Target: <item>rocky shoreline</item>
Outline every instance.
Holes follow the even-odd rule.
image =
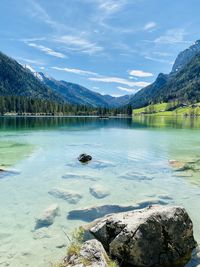
[[[189,216],[184,208],[177,206],[171,206],[155,205],[142,209],[131,211],[115,213],[96,220],[88,224],[84,227],[85,237],[88,232],[92,235],[92,239],[77,244],[71,249],[58,267],[86,267],[84,266],[101,267],[121,266],[126,267],[152,267],[157,266],[162,267],[166,266],[170,267],[174,266],[183,267],[191,258],[192,252],[197,246],[193,233],[193,224]]]

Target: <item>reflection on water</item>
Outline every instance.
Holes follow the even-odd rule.
[[[192,117],[172,116],[136,116],[133,118],[133,122],[141,125],[150,127],[167,128],[167,127],[172,128],[200,128],[200,118],[198,117]]]
[[[10,266],[51,267],[50,263],[62,257],[65,252],[64,248],[68,243],[65,233],[69,234],[76,227],[88,220],[87,215],[91,218],[95,218],[110,211],[115,211],[137,207],[141,207],[146,203],[176,204],[184,206],[189,213],[194,223],[195,237],[200,243],[200,218],[199,214],[200,204],[200,177],[199,173],[200,145],[200,119],[196,118],[156,117],[137,117],[126,119],[113,119],[105,120],[89,117],[85,118],[65,117],[37,117],[33,118],[5,117],[0,117],[0,165],[14,172],[10,175],[0,176],[0,213],[1,217],[0,226],[0,267]],[[53,204],[58,204],[60,211],[60,216],[56,216],[52,225],[35,230],[35,218],[41,217],[42,212],[48,209]],[[76,160],[80,153],[88,153],[94,158],[88,165],[82,165]],[[99,186],[103,191],[111,193],[101,199],[94,197],[89,190]],[[187,162],[195,162],[195,169],[191,170],[175,171],[174,166],[183,167]],[[79,200],[76,204],[72,199],[79,194]],[[196,262],[188,266],[197,266]]]
[[[0,117],[0,130],[15,130],[38,129],[53,129],[56,127],[62,127],[75,130],[78,125],[77,131],[81,128],[88,128],[90,129],[100,127],[113,127],[136,128],[143,127],[172,128],[200,128],[200,117],[191,117],[193,118],[178,116],[135,116],[132,118],[111,118],[106,120],[95,117]]]

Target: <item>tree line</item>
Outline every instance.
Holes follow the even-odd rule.
[[[65,103],[61,103],[39,99],[32,98],[20,96],[0,96],[0,115],[12,114],[17,115],[62,115],[86,115],[109,116],[115,116],[119,114],[123,114],[130,115],[132,114],[132,106],[126,106],[119,108],[96,107],[84,105],[74,105]]]

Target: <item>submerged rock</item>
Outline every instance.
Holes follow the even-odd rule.
[[[110,195],[110,192],[101,185],[97,184],[92,186],[89,188],[89,190],[91,194],[92,195],[96,198],[100,199],[104,198],[109,195]]]
[[[56,216],[59,216],[60,214],[59,208],[57,204],[52,204],[54,205],[49,206],[43,213],[40,217],[36,218],[35,230],[36,229],[38,229],[43,227],[47,227],[53,224]]]
[[[177,169],[183,168],[182,167],[186,164],[182,162],[177,160],[169,160],[169,164],[172,168]]]
[[[123,175],[121,175],[117,178],[121,179],[130,180],[140,181],[149,180],[153,180],[153,177],[151,176],[146,175],[135,172],[129,172]]]
[[[82,197],[82,195],[80,195],[80,194],[73,191],[71,191],[59,188],[55,188],[48,192],[48,193],[53,196],[57,198],[63,199],[64,200],[71,204],[75,204],[79,202],[79,201]]]
[[[178,263],[182,263],[182,266],[189,260],[192,250],[197,246],[193,236],[193,227],[192,222],[184,208],[169,206],[153,206],[142,210],[132,211],[109,215],[93,223],[93,225],[90,231],[103,245],[110,255],[122,262],[124,266],[138,266],[142,267],[159,266],[172,266]]]
[[[163,204],[161,205],[169,204],[165,201],[161,200],[155,200],[151,199],[149,200],[142,201],[134,205],[127,206],[119,205],[110,205],[94,206],[92,207],[75,210],[70,211],[67,216],[67,219],[74,220],[81,220],[86,222],[90,222],[94,220],[102,217],[108,214],[112,213],[116,213],[130,211],[147,207],[150,205],[157,204]]]
[[[86,266],[95,267],[108,267],[109,265],[109,259],[101,243],[94,239],[85,242],[81,245],[76,245],[77,247],[78,253],[76,252],[70,253],[64,258],[63,265],[61,266],[76,267],[82,267]]]
[[[20,174],[20,172],[16,170],[8,170],[0,168],[0,179],[4,178],[6,176],[16,175]]]
[[[76,180],[81,180],[81,179],[85,180],[96,181],[97,179],[98,178],[94,178],[88,175],[82,175],[69,173],[62,176],[63,179],[71,180],[69,179]]]
[[[91,156],[87,154],[80,154],[78,158],[79,161],[83,163],[87,163],[92,160],[92,156]]]
[[[170,160],[169,162],[170,166],[171,166],[176,170],[174,171],[181,172],[185,172],[189,171],[194,172],[199,172],[200,170],[200,159],[196,160],[188,162],[182,162],[175,160]]]

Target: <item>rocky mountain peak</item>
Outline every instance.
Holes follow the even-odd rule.
[[[175,73],[181,70],[186,64],[190,62],[193,57],[198,53],[200,52],[200,40],[198,40],[194,42],[190,47],[179,53],[172,68],[172,72],[170,73]]]

